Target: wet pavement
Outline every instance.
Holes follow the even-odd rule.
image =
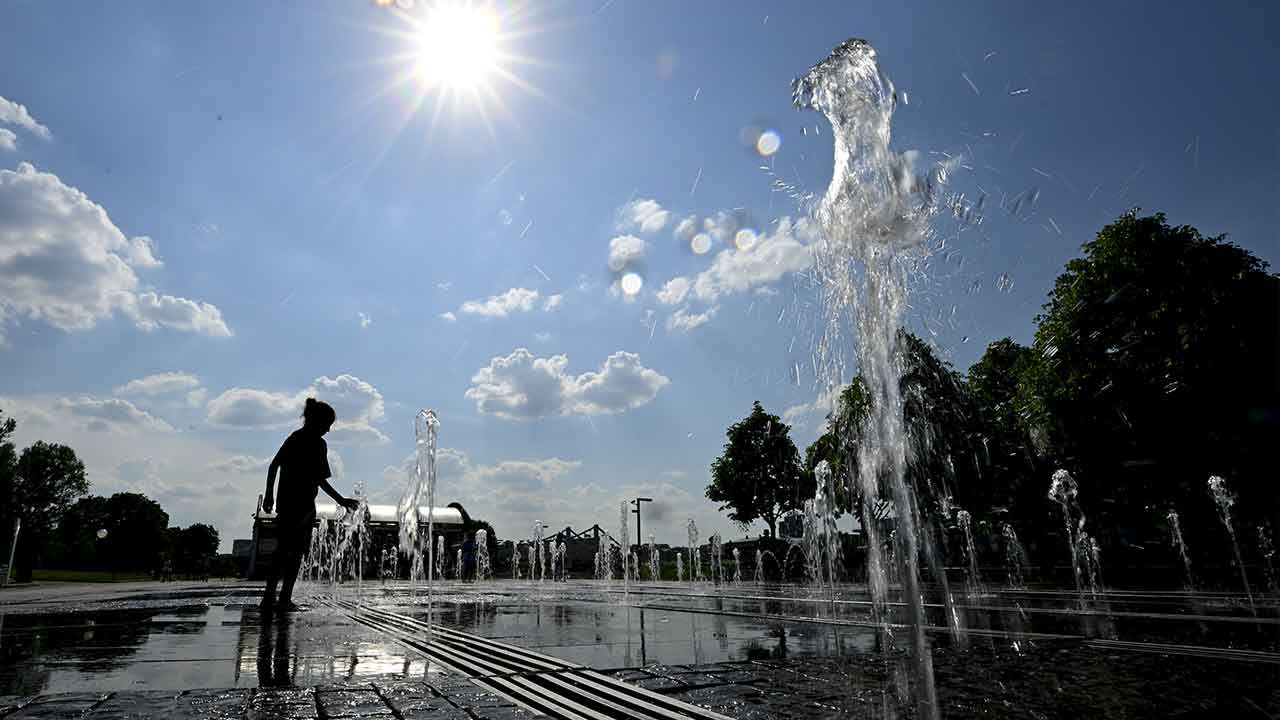
[[[283,621],[265,622],[256,609],[259,587],[248,583],[137,584],[122,586],[48,586],[0,591],[0,718],[54,717],[297,718],[354,717],[519,717],[533,714],[448,668],[329,602],[335,598],[421,620],[427,617],[423,594],[398,584],[308,588],[310,609]],[[629,588],[601,583],[494,582],[468,585],[449,583],[437,592],[436,623],[608,673],[620,680],[737,718],[881,716],[885,708],[907,708],[901,632],[884,635],[871,623],[869,603],[854,588],[840,594],[833,603],[802,588],[743,585],[721,588],[658,583]],[[941,606],[930,609],[939,698],[948,717],[1280,717],[1280,607],[1268,599],[1253,616],[1241,598],[1227,594],[1114,592],[1081,606],[1073,594],[1043,591],[997,591],[963,600],[955,610],[966,632],[955,634]]]

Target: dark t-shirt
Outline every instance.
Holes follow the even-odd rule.
[[[312,516],[315,512],[315,502],[321,482],[332,476],[327,459],[327,444],[322,436],[300,429],[291,434],[281,446],[274,461],[280,468],[277,509],[278,515],[299,516]]]

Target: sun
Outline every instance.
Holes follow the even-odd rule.
[[[413,62],[413,72],[417,80],[426,88],[459,91],[476,91],[501,72],[502,50],[500,17],[486,6],[461,2],[442,2],[426,8],[417,26]]]

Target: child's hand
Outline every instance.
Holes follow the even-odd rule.
[[[353,498],[344,498],[340,504],[349,511],[354,511],[358,510],[360,505],[359,501]]]

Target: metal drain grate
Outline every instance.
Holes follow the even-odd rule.
[[[474,683],[529,709],[551,717],[569,720],[605,720],[624,719],[651,720],[733,720],[726,716],[608,677],[591,669],[532,651],[437,625],[431,626],[432,635],[429,641],[424,637],[429,627],[423,621],[385,609],[361,607],[346,601],[320,599],[322,603],[343,611],[353,621],[390,635],[399,642],[426,655],[444,667],[468,677]]]

